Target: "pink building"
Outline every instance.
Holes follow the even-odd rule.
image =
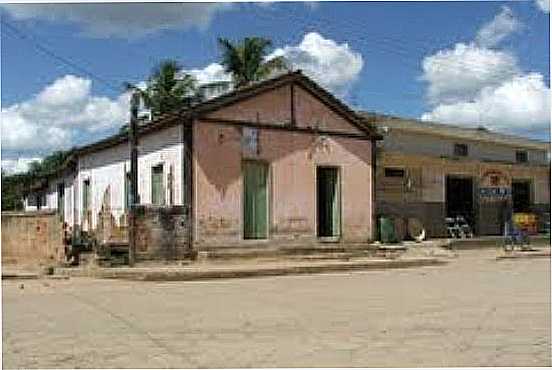
[[[302,74],[295,72],[237,91],[200,109],[193,121],[193,241],[196,248],[266,243],[301,244],[321,241],[342,242],[366,242],[374,238],[373,195],[373,147],[377,137],[359,117],[342,103]]]

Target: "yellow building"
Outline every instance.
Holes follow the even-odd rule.
[[[445,217],[464,216],[477,235],[498,235],[502,233],[505,220],[509,218],[510,212],[531,212],[537,215],[541,230],[545,228],[550,218],[550,143],[492,132],[484,128],[468,128],[367,113],[362,114],[369,123],[375,124],[384,136],[377,149],[376,192],[376,213],[405,219],[416,218],[422,222],[429,236],[446,236]]]

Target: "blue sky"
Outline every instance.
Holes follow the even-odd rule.
[[[235,40],[254,35],[272,38],[275,54],[285,55],[291,62],[355,108],[403,116],[470,126],[484,125],[494,130],[549,140],[550,103],[549,44],[549,5],[545,0],[510,2],[358,2],[191,4],[28,4],[2,6],[1,62],[2,112],[2,166],[11,171],[24,169],[30,159],[38,158],[54,150],[93,141],[115,132],[127,117],[127,98],[120,87],[124,81],[144,81],[154,65],[163,58],[176,58],[202,82],[228,77],[217,63],[220,58],[216,40],[220,36]],[[71,62],[72,66],[62,63],[59,58]]]

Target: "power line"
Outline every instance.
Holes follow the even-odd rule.
[[[28,42],[33,45],[35,49],[52,58],[63,64],[68,66],[94,79],[115,92],[120,93],[122,89],[122,84],[118,87],[110,81],[101,77],[87,69],[68,59],[57,54],[37,41],[37,36],[29,36],[19,29],[5,20],[5,17],[2,17],[1,22],[11,33],[19,38]]]

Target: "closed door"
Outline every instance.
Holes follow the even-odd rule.
[[[244,191],[244,239],[266,239],[268,235],[268,199],[267,184],[268,166],[263,162],[245,161],[243,167]]]

